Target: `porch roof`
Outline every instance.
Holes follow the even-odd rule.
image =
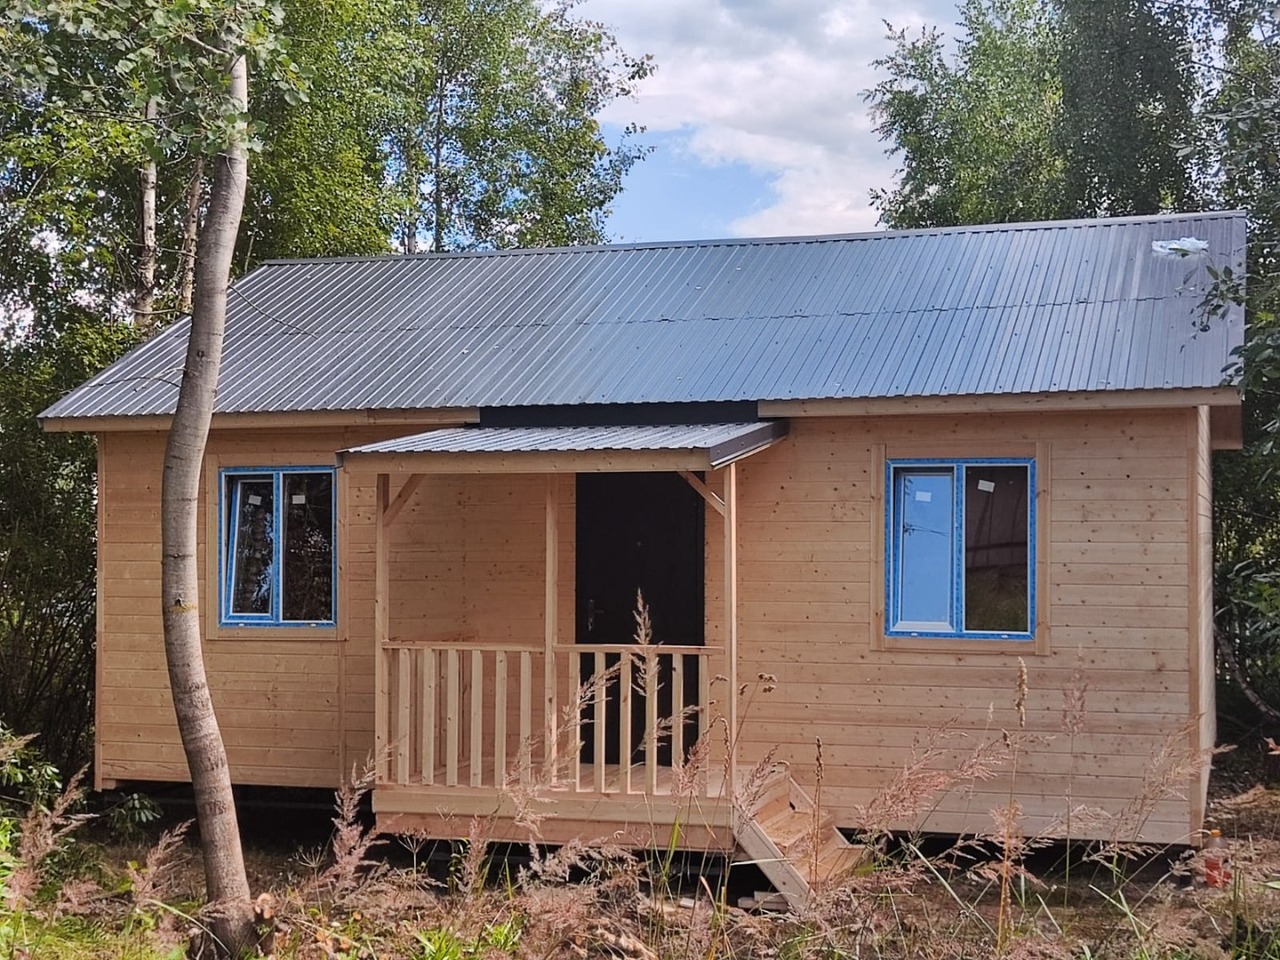
[[[560,472],[718,469],[772,445],[787,435],[786,421],[673,425],[492,427],[469,427],[438,429],[406,437],[347,449],[338,453],[338,463],[350,469],[426,473],[478,472]]]

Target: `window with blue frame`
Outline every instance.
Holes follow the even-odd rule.
[[[886,634],[896,636],[1029,640],[1033,638],[1035,529],[1034,515],[1035,465],[1031,459],[961,459],[953,460],[892,460],[887,463],[886,582]]]
[[[335,554],[335,472],[329,468],[290,467],[286,468],[233,468],[220,470],[220,621],[225,625],[330,625],[334,623]]]

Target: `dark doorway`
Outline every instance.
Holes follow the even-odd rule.
[[[576,640],[583,644],[625,644],[635,642],[637,589],[642,592],[650,612],[653,644],[700,647],[704,642],[704,504],[700,497],[678,473],[578,474],[576,506]],[[620,763],[618,686],[616,678],[609,683],[606,706],[606,763]],[[645,699],[642,691],[632,689],[631,763],[643,757]],[[659,658],[658,716],[669,720],[672,715],[671,656]],[[688,657],[685,664],[683,704],[695,703],[699,684],[697,658]],[[594,713],[588,706],[583,715],[583,762],[594,762]],[[659,744],[658,763],[671,765],[671,737],[666,735]],[[691,746],[696,736],[696,716],[685,719],[684,743]],[[584,681],[593,674],[595,658],[583,654],[579,670]],[[615,653],[605,663],[610,668],[621,658]]]

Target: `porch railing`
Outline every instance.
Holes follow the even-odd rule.
[[[545,650],[511,645],[406,642],[386,644],[381,651],[383,692],[376,707],[383,715],[387,735],[378,780],[388,784],[501,789],[519,782],[580,793],[641,795],[670,792],[695,743],[708,735],[711,679],[722,650],[696,646],[568,645],[555,647],[553,670],[546,670]],[[710,792],[705,769],[698,773],[698,792]]]
[[[712,655],[722,656],[721,651],[698,646],[611,644],[581,644],[557,647],[557,655],[569,666],[569,689],[579,691],[580,706],[572,736],[581,746],[570,754],[569,788],[579,792],[634,794],[671,793],[673,771],[682,769],[694,744],[708,733]],[[697,773],[701,790],[706,791],[706,763]]]
[[[387,645],[381,653],[387,660],[385,703],[378,706],[388,711],[388,778],[392,783],[502,788],[513,777],[528,782],[542,719],[541,708],[535,713],[535,659],[540,667],[543,651],[515,646],[404,643]]]

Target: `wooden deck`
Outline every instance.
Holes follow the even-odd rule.
[[[572,839],[603,840],[639,847],[666,846],[678,828],[678,848],[730,852],[733,847],[731,800],[725,795],[723,774],[682,784],[673,768],[659,766],[656,789],[642,794],[624,792],[628,771],[619,764],[579,764],[577,783],[570,772],[536,783],[522,783],[515,777],[508,788],[471,787],[469,764],[458,765],[458,785],[446,787],[443,772],[439,770],[433,784],[379,784],[373,791],[373,805],[380,829],[402,833],[420,831],[438,839],[469,837],[475,820],[483,837],[492,841],[564,843]],[[630,772],[634,783],[640,783],[643,769],[637,764]],[[491,758],[486,758],[485,771],[493,770]],[[600,781],[606,786],[602,793],[593,788]]]

